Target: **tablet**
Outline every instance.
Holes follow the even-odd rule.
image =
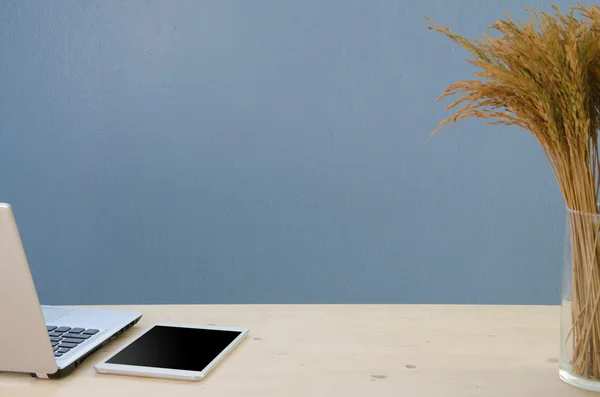
[[[136,339],[94,367],[100,373],[188,380],[201,380],[230,352],[241,342],[248,332],[246,328],[190,325],[163,323],[152,327]]]

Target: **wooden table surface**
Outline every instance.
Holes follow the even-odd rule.
[[[564,384],[558,379],[557,366],[559,343],[559,307],[543,306],[459,306],[395,305],[160,305],[156,306],[121,306],[145,313],[140,323],[93,355],[71,375],[61,380],[41,380],[19,374],[0,374],[0,397],[78,397],[155,396],[168,397],[185,396],[218,397],[235,396],[251,397],[316,396],[445,396],[511,396],[575,396],[594,395]],[[96,374],[93,365],[156,322],[168,322],[241,326],[249,328],[251,332],[244,342],[203,381],[189,382]]]

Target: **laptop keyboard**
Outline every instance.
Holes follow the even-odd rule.
[[[77,327],[72,328],[67,326],[55,326],[47,325],[47,329],[55,357],[59,357],[78,347],[82,343],[89,339],[100,331],[97,329],[88,329]]]

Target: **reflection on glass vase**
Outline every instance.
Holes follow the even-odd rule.
[[[561,309],[561,339],[559,373],[561,379],[574,386],[588,390],[600,392],[600,233],[600,215],[567,210],[564,268],[563,273]]]

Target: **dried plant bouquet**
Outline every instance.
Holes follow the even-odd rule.
[[[429,20],[429,29],[440,32],[468,51],[474,57],[467,61],[476,67],[473,79],[459,81],[449,86],[439,99],[456,96],[456,100],[447,107],[453,114],[440,123],[433,134],[446,124],[470,117],[486,119],[488,123],[519,126],[531,132],[539,142],[548,160],[566,203],[569,222],[571,247],[569,284],[570,306],[569,329],[564,333],[562,343],[571,344],[572,350],[567,364],[572,375],[589,380],[600,380],[600,210],[599,206],[600,162],[598,151],[598,129],[600,121],[600,8],[596,6],[585,7],[581,4],[564,13],[555,6],[552,14],[527,9],[532,17],[526,22],[515,22],[508,16],[490,26],[494,35],[484,34],[482,39],[467,39]]]

